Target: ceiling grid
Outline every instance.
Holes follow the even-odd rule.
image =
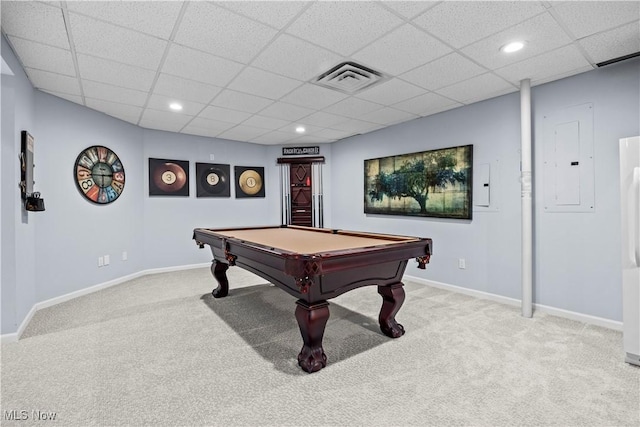
[[[2,31],[35,88],[146,128],[263,144],[328,143],[516,91],[522,78],[530,78],[533,86],[592,70],[597,64],[640,52],[640,1],[470,1],[236,1],[184,2],[1,1]],[[354,62],[383,74],[384,80],[354,93],[344,93],[314,85],[315,79],[343,62]],[[507,55],[499,49],[516,38],[525,42],[523,50]],[[171,111],[170,103],[181,103],[181,111]],[[307,128],[303,135],[295,131],[300,126]],[[344,77],[351,80],[360,76],[347,73]]]

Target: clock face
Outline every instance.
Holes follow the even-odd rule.
[[[103,146],[92,146],[82,151],[78,156],[75,163],[75,178],[77,186],[83,196],[90,201],[99,204],[107,204],[116,200],[123,191],[125,183],[125,172],[122,163],[116,154],[108,148]]]

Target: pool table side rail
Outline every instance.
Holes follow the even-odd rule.
[[[222,249],[230,249],[224,245],[233,243],[250,247],[256,250],[262,251],[297,260],[306,259],[310,260],[319,258],[340,257],[355,257],[365,252],[368,254],[379,252],[383,252],[388,255],[392,247],[395,247],[392,252],[401,258],[403,255],[398,255],[395,251],[405,249],[415,253],[415,248],[424,246],[425,250],[417,255],[408,255],[406,259],[421,256],[430,256],[432,253],[432,239],[428,238],[404,237],[376,234],[356,233],[350,234],[343,232],[342,234],[358,237],[362,237],[385,238],[385,240],[396,240],[386,244],[346,249],[321,251],[316,253],[301,253],[289,251],[285,249],[277,248],[222,234],[216,233],[216,231],[220,231],[250,229],[265,229],[274,227],[248,227],[246,228],[222,229],[206,229],[198,228],[194,230],[193,238],[199,246],[206,244],[218,246]],[[294,227],[288,228],[297,228],[308,229],[305,227]],[[330,229],[318,229],[324,231]]]
[[[319,276],[351,268],[364,267],[379,263],[416,258],[419,264],[418,268],[424,269],[429,260],[432,253],[432,240],[427,238],[412,238],[412,240],[373,246],[342,250],[326,251],[314,254],[302,254],[268,246],[216,233],[209,229],[195,229],[193,238],[201,248],[207,243],[211,248],[215,259],[234,265],[237,258],[246,258],[258,262],[265,263],[275,268],[281,268],[285,274],[296,278]]]

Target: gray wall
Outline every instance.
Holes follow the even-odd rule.
[[[595,210],[591,213],[544,213],[542,188],[544,175],[540,172],[535,175],[535,299],[542,304],[577,312],[617,320],[622,320],[620,192],[619,183],[619,139],[640,134],[640,58],[540,86],[533,91],[533,104],[535,131],[535,167],[537,171],[543,171],[543,152],[541,148],[542,118],[545,114],[568,107],[588,103],[593,103],[594,136]]]
[[[434,257],[426,271],[417,270],[410,264],[408,275],[518,299],[521,295],[520,266],[521,248],[519,162],[520,157],[519,94],[515,93],[345,140],[333,144],[333,213],[333,227],[424,236],[434,238]],[[534,303],[617,321],[621,321],[620,207],[618,176],[618,138],[640,134],[640,60],[636,59],[532,88],[534,135],[534,236],[535,244],[534,267]],[[474,210],[472,222],[408,217],[392,217],[363,214],[363,160],[370,158],[466,144],[474,144],[474,165],[489,163],[498,170],[498,180],[491,183],[492,190],[499,198],[497,210]],[[592,103],[594,124],[595,211],[587,213],[543,213],[543,194],[542,119],[545,114],[584,103]],[[466,270],[458,269],[457,258],[466,258]]]
[[[381,231],[398,234],[431,237],[434,242],[432,262],[425,271],[417,270],[413,262],[409,264],[407,273],[414,276],[514,298],[519,298],[520,268],[520,229],[519,142],[520,138],[519,117],[519,97],[515,94],[489,100],[363,135],[333,144],[332,218],[334,227],[368,231]],[[366,215],[363,210],[363,163],[365,159],[469,144],[474,144],[474,163],[493,163],[498,170],[492,170],[500,177],[491,182],[492,191],[499,200],[494,211],[474,211],[471,221],[396,216]],[[465,258],[466,270],[458,269],[458,258]]]
[[[27,214],[22,208],[22,202],[18,186],[20,179],[19,157],[21,140],[20,135],[22,129],[35,133],[35,105],[33,90],[22,68],[11,52],[7,42],[3,37],[1,41],[2,56],[13,72],[15,76],[1,75],[2,94],[1,129],[0,185],[2,197],[0,208],[1,212],[1,261],[0,278],[2,285],[1,289],[2,333],[15,331],[20,322],[27,314],[37,300],[35,280],[36,273],[35,262],[35,247],[36,243],[35,230],[39,218],[34,213]],[[44,177],[37,167],[33,172],[37,190]],[[39,144],[36,140],[36,151]]]

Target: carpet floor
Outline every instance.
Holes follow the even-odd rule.
[[[640,369],[625,363],[620,332],[538,313],[531,319],[522,318],[517,308],[406,281],[406,301],[396,317],[408,332],[397,340],[381,335],[376,321],[381,301],[375,287],[360,288],[330,301],[330,315],[323,341],[329,365],[315,374],[304,373],[296,364],[302,341],[294,315],[295,299],[262,279],[238,268],[229,269],[230,295],[224,299],[213,299],[209,294],[215,283],[207,268],[146,276],[38,311],[18,342],[1,344],[1,425],[6,426],[42,425],[53,426],[306,426],[640,426]]]

